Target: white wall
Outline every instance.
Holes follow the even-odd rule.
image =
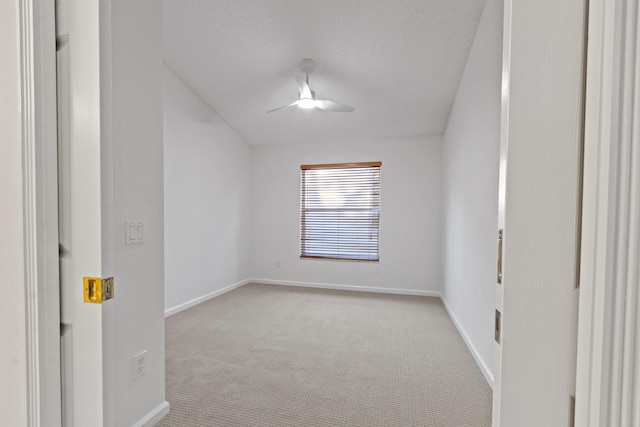
[[[102,5],[101,20],[109,36],[102,32],[101,49],[101,90],[102,104],[108,106],[101,117],[102,139],[101,161],[103,165],[112,164],[112,171],[103,171],[102,198],[106,216],[103,220],[103,232],[110,233],[113,239],[103,243],[103,267],[108,271],[111,250],[115,283],[114,299],[103,304],[106,367],[104,373],[105,388],[112,392],[105,403],[105,425],[130,426],[150,415],[168,409],[165,399],[164,332],[164,270],[163,170],[162,49],[162,4],[154,0],[129,1],[125,0],[112,0]],[[145,221],[145,243],[137,246],[125,245],[125,221]],[[132,381],[132,356],[146,349],[147,374],[136,381]]]
[[[444,136],[444,262],[443,298],[451,315],[484,370],[485,376],[492,378],[493,342],[493,323],[495,306],[496,252],[498,213],[498,189],[501,95],[502,31],[502,2],[498,0],[487,0],[452,110]]]
[[[172,313],[223,289],[250,278],[251,200],[251,157],[249,145],[232,129],[170,69],[164,66],[164,107],[165,227],[165,276],[166,280],[165,309]]]
[[[0,2],[0,55],[3,59],[3,65],[0,70],[0,233],[2,240],[0,247],[0,291],[3,295],[0,299],[0,340],[2,347],[0,354],[0,375],[3,383],[0,389],[0,415],[3,425],[27,425],[26,363],[25,290],[23,255],[22,178],[20,114],[19,46],[18,11],[18,1]]]
[[[419,293],[439,292],[441,284],[441,168],[442,138],[437,136],[295,145],[255,146],[252,151],[253,191],[252,202],[253,221],[252,264],[254,278],[267,281],[367,287],[379,290],[411,291]],[[299,255],[300,187],[300,164],[312,164],[353,162],[358,161],[381,161],[380,274],[375,273],[377,263],[321,260],[300,260]]]

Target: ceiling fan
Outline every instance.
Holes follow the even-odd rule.
[[[271,113],[285,108],[297,106],[298,108],[310,110],[315,108],[327,111],[338,112],[350,112],[355,111],[353,107],[333,101],[317,99],[314,91],[312,91],[309,85],[309,74],[313,72],[315,68],[315,62],[309,58],[305,58],[300,63],[301,70],[305,73],[306,77],[296,76],[295,79],[296,80],[299,92],[299,98],[293,103],[270,110],[266,113]]]

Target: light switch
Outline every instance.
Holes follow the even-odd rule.
[[[136,221],[128,221],[125,225],[125,245],[136,245],[144,243],[144,222]]]

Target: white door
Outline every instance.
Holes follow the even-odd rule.
[[[503,90],[499,229],[503,229],[502,280],[497,286],[497,309],[500,313],[500,342],[495,344],[494,426],[567,426],[571,421],[575,389],[579,252],[583,120],[586,0],[541,0],[537,1],[505,0],[503,64]]]
[[[103,344],[102,305],[84,302],[83,277],[102,278],[102,224],[100,128],[100,85],[99,0],[70,2],[58,0],[56,17],[58,104],[59,220],[62,382],[63,426],[102,426],[104,418],[103,401]]]

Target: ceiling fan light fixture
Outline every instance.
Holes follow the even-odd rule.
[[[312,98],[301,98],[298,102],[298,106],[303,109],[312,109],[316,107],[316,101]]]
[[[354,108],[337,102],[324,99],[316,99],[315,92],[309,87],[309,73],[313,72],[315,67],[315,63],[311,58],[306,58],[301,61],[300,65],[302,70],[306,76],[295,76],[299,93],[298,99],[290,104],[267,111],[267,113],[271,113],[283,109],[296,106],[299,108],[307,110],[317,109],[326,111],[339,112],[350,112],[354,111]]]

